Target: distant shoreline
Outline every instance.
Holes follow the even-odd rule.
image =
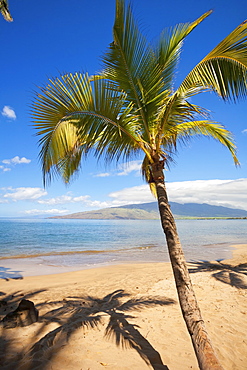
[[[81,218],[62,216],[40,217],[25,217],[27,216],[22,217],[4,216],[6,217],[2,216],[1,215],[0,220],[48,220],[55,219],[76,220],[98,220],[119,221],[123,220],[142,221],[155,220],[160,221],[160,217],[154,218],[147,218],[143,219],[139,218],[114,218],[116,219],[110,218]],[[227,216],[223,217],[222,216],[218,217],[217,216],[205,217],[204,216],[200,217],[186,216],[174,216],[175,220],[246,220],[247,218],[247,217],[231,217]]]
[[[132,204],[116,207],[110,207],[96,210],[73,213],[61,216],[53,216],[48,218],[69,219],[103,219],[124,220],[128,219],[135,220],[141,220],[160,219],[157,201],[148,203]],[[198,203],[185,203],[183,204],[175,202],[169,202],[170,207],[175,219],[215,219],[213,218],[222,219],[247,219],[247,211],[242,209],[235,209],[227,207],[210,205],[205,203],[200,204]]]
[[[146,219],[140,218],[93,218],[74,217],[60,216],[55,216],[51,217],[44,218],[46,219],[62,219],[81,220],[120,220],[118,221],[125,220],[140,220],[138,221],[145,220],[160,220],[160,218],[149,218],[151,219],[145,218]],[[192,216],[178,217],[174,216],[175,220],[234,220],[247,219],[247,217],[214,217],[216,216],[208,217],[194,217]]]

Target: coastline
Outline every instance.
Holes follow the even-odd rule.
[[[29,220],[13,221],[0,222],[0,266],[19,270],[18,264],[23,266],[35,264],[35,275],[37,270],[44,274],[43,270],[47,271],[47,266],[51,266],[54,273],[61,271],[85,268],[110,264],[169,261],[164,234],[159,221],[155,220],[143,221],[135,221],[133,226],[133,222],[129,220],[75,220]],[[213,260],[230,258],[231,253],[228,245],[246,243],[246,220],[178,220],[177,225],[186,260]],[[19,262],[9,260],[19,259]]]
[[[0,279],[20,279],[29,276],[38,276],[59,274],[67,272],[85,270],[109,266],[128,264],[141,264],[170,263],[167,247],[165,246],[161,253],[155,255],[157,247],[151,245],[146,247],[124,248],[126,249],[112,250],[111,252],[102,250],[98,251],[93,250],[83,251],[52,252],[33,255],[26,255],[8,256],[0,257]],[[211,257],[218,256],[213,260],[222,260],[231,259],[233,250],[235,246],[240,246],[245,244],[229,244],[225,243],[205,245],[204,248],[205,250],[209,248],[211,252]],[[190,253],[189,255],[185,253],[187,257],[187,263],[194,261],[207,261],[207,258],[200,258],[200,250],[194,249],[194,254]]]
[[[132,368],[139,370],[154,368],[152,361],[159,355],[162,362],[157,369],[187,370],[198,368],[191,342],[181,315],[170,263],[133,263],[110,265],[70,272],[62,272],[50,275],[26,276],[22,279],[0,280],[1,300],[7,301],[7,307],[1,307],[1,319],[6,313],[6,308],[13,311],[22,298],[32,300],[39,311],[39,321],[29,326],[10,329],[1,328],[0,361],[4,364],[2,368],[7,370],[15,368],[19,370],[36,369],[60,370],[62,363],[65,370],[92,369],[128,370]],[[233,245],[232,259],[215,262],[196,261],[189,263],[191,277],[204,319],[218,357],[226,370],[245,370],[247,361],[246,344],[247,320],[247,279],[246,275],[247,255],[247,244]],[[109,322],[117,317],[121,321],[132,340],[132,347],[126,342],[123,347],[117,345],[112,332],[105,333]]]
[[[132,258],[131,252],[134,251],[129,249],[130,254],[127,260],[126,256],[127,249],[122,250],[125,254],[116,258],[117,254],[114,255],[113,252],[118,253],[120,251],[113,251],[111,257],[103,261],[101,259],[97,259],[97,255],[102,255],[105,251],[93,251],[93,253],[86,253],[88,251],[76,252],[51,253],[27,256],[20,256],[0,257],[0,279],[19,279],[30,276],[38,276],[58,274],[68,272],[118,265],[129,264],[141,264],[170,263],[167,248],[165,246],[161,260],[160,254],[157,258],[150,259],[150,253],[147,259],[140,255],[136,258]],[[230,259],[235,245],[224,243],[220,244],[210,245],[210,249],[217,248],[222,248],[221,255],[225,257],[219,259]],[[145,252],[149,249],[154,249],[151,245],[150,247],[137,247],[136,250],[141,250]],[[73,264],[68,263],[71,256],[76,258],[77,262]],[[86,256],[89,254],[91,257],[87,264]],[[61,263],[60,257],[64,258],[64,263]],[[202,260],[196,257],[192,260]],[[191,259],[187,259],[188,263],[192,261]],[[80,262],[80,257],[82,257],[82,262]],[[66,263],[66,258],[68,259]]]

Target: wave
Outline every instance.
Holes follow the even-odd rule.
[[[39,257],[52,256],[72,255],[76,255],[80,254],[89,255],[103,254],[110,253],[125,253],[127,252],[136,250],[137,251],[143,251],[148,250],[152,248],[158,248],[158,245],[148,245],[146,246],[141,246],[129,248],[114,249],[100,250],[95,250],[73,251],[62,251],[56,252],[54,251],[41,253],[29,254],[10,255],[8,256],[0,256],[0,260],[13,259],[35,258]]]

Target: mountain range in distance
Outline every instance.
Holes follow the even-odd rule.
[[[138,220],[159,219],[158,205],[157,202],[150,202],[152,203],[132,204],[116,207],[106,208],[93,211],[89,211],[74,213],[62,216],[54,216],[48,218],[63,219],[94,219],[117,220]],[[247,211],[239,209],[235,209],[221,206],[216,206],[207,204],[189,203],[182,204],[175,202],[169,202],[173,214],[176,219],[187,218],[247,218]]]

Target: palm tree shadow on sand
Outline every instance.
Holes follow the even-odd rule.
[[[26,352],[26,348],[22,351],[17,354],[13,345],[11,338],[8,334],[8,329],[4,329],[0,327],[1,331],[0,336],[0,359],[1,369],[12,370],[19,370],[19,365]],[[24,294],[21,290],[10,294],[0,291],[0,316],[2,320],[6,314],[15,310],[22,299],[32,299],[36,295],[45,291],[45,289],[42,289]],[[9,358],[15,357],[15,364],[10,363]]]
[[[25,363],[29,365],[24,369],[45,369],[52,359],[66,344],[73,333],[74,333],[80,328],[95,328],[103,324],[103,318],[110,317],[105,330],[105,335],[106,339],[114,341],[116,345],[125,348],[131,348],[137,351],[146,364],[150,366],[155,370],[168,370],[168,366],[164,365],[160,355],[146,338],[139,332],[139,326],[128,322],[136,318],[128,313],[133,310],[140,310],[144,308],[153,307],[157,305],[164,306],[170,305],[177,302],[169,298],[164,299],[152,297],[131,298],[130,295],[123,290],[119,289],[101,298],[90,296],[68,297],[61,301],[56,301],[35,305],[38,309],[47,306],[60,306],[47,311],[44,315],[40,316],[39,320],[42,324],[31,340],[32,346],[30,350],[25,349]],[[47,324],[54,322],[60,326],[44,335]],[[19,368],[21,362],[15,367],[11,369]],[[23,357],[20,354],[19,358]]]
[[[0,279],[3,279],[7,281],[10,279],[23,279],[23,276],[21,275],[21,271],[13,270],[11,268],[7,268],[2,266],[0,266]]]
[[[236,288],[241,289],[247,289],[247,263],[237,264],[239,265],[233,265],[225,263],[220,260],[215,262],[203,261],[194,261],[189,263],[190,268],[189,271],[191,273],[204,272],[208,271],[212,271],[212,276],[217,280],[223,283],[228,284]]]

